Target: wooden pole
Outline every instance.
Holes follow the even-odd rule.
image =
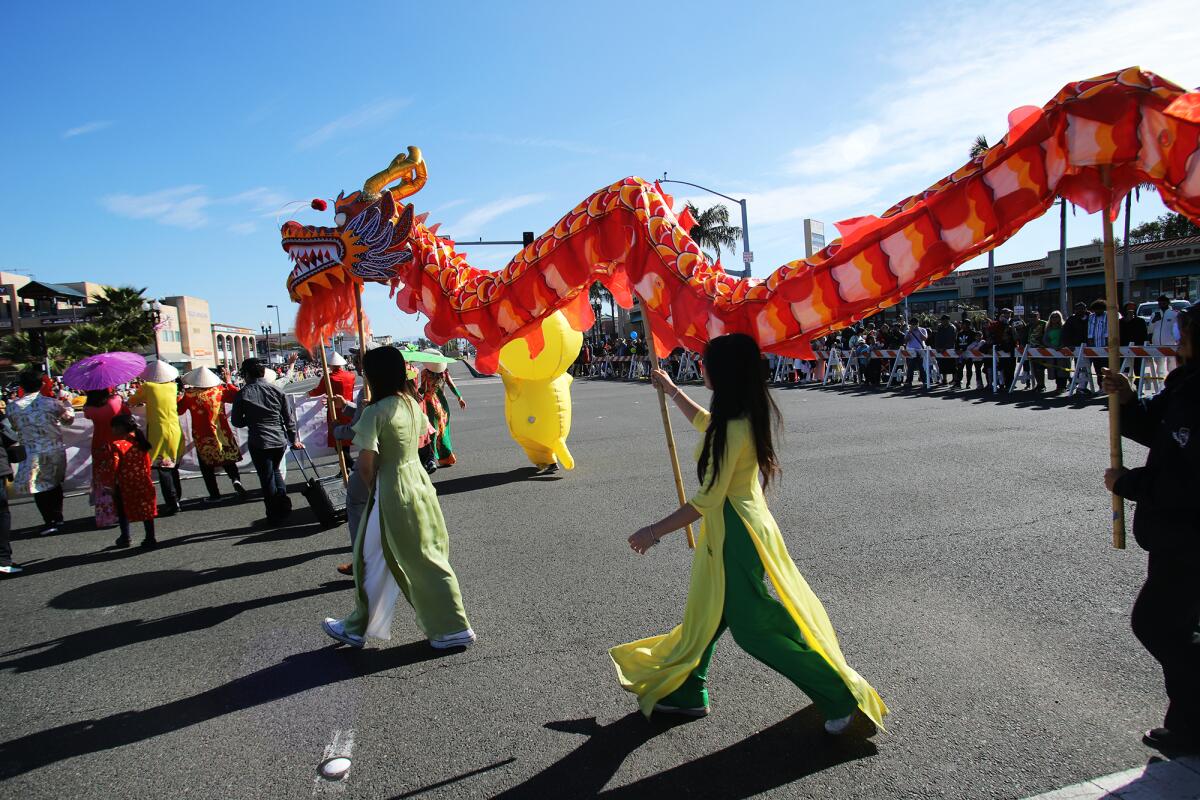
[[[359,360],[358,369],[362,373],[361,377],[363,382],[363,399],[368,403],[371,398],[369,385],[366,380],[362,365],[367,343],[366,338],[364,316],[362,306],[362,297],[363,287],[360,283],[355,285],[355,293],[356,324],[359,343]]]
[[[1113,375],[1120,373],[1118,294],[1115,261],[1115,249],[1112,223],[1107,199],[1102,211],[1103,225],[1103,254],[1106,294],[1108,370]],[[1109,394],[1108,399],[1108,420],[1110,455],[1110,466],[1116,470],[1122,467],[1122,443],[1120,429],[1120,402],[1118,394]],[[1112,543],[1115,548],[1125,549],[1124,502],[1122,496],[1112,493]],[[1100,166],[1101,177],[1106,188],[1111,190],[1111,176],[1109,166]]]
[[[661,416],[679,502],[681,506],[686,503],[686,496],[668,407],[665,394],[661,387],[657,387],[657,394]],[[652,369],[658,364],[649,314],[643,302],[642,307],[642,314],[644,333],[648,348],[648,352]],[[688,524],[685,529],[688,545],[691,549],[695,549],[695,538],[692,525]]]
[[[327,358],[325,352],[323,339],[319,345],[320,360],[324,373],[323,378],[327,403],[326,407],[328,430],[336,451],[343,480],[348,483],[348,470],[344,452],[339,442],[333,433],[335,422],[334,396]]]

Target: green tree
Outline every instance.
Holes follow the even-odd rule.
[[[141,305],[148,300],[144,294],[147,289],[128,286],[119,287],[104,287],[104,294],[91,305],[91,321],[110,329],[112,336],[110,342],[113,348],[119,350],[136,350],[153,345],[155,333]]]
[[[21,369],[41,366],[48,360],[53,371],[59,373],[72,362],[64,351],[65,335],[58,331],[51,331],[44,334],[44,338],[47,356],[35,354],[35,347],[28,332],[22,332],[8,335],[0,339],[0,360],[7,361]]]
[[[611,315],[615,325],[616,316],[615,309],[615,299],[610,291],[604,285],[597,281],[592,283],[589,289],[589,303],[594,306],[599,305],[602,309],[605,302],[609,304]],[[597,315],[596,323],[597,329],[602,332],[603,329],[599,315]]]
[[[1135,244],[1200,235],[1200,228],[1181,214],[1171,212],[1132,228],[1129,232],[1128,240],[1130,244]]]
[[[989,150],[989,144],[986,136],[981,134],[977,136],[972,144],[969,152],[972,159],[978,158],[984,154]]]
[[[689,233],[691,237],[707,255],[711,255],[714,262],[720,258],[722,246],[733,252],[742,234],[741,226],[729,225],[729,209],[723,204],[714,205],[702,210],[690,202],[686,206],[696,222]]]

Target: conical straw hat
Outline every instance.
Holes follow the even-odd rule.
[[[179,371],[168,363],[161,360],[156,360],[148,365],[141,376],[143,380],[156,383],[166,383],[174,381],[179,375]]]

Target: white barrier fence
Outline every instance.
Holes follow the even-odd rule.
[[[67,453],[67,473],[64,488],[69,491],[88,490],[91,480],[91,456],[92,422],[83,416],[81,409],[77,409],[74,424],[61,429]],[[327,421],[323,398],[299,397],[288,395],[295,414],[299,438],[314,458],[332,454],[333,450],[327,443]],[[190,413],[179,417],[186,444],[185,452],[180,464],[181,472],[184,477],[200,476],[190,429]],[[245,441],[245,431],[235,428],[234,432],[241,444],[240,448],[242,455],[239,466],[252,471]],[[146,426],[144,407],[132,409],[144,431]],[[281,469],[286,470],[286,460]]]

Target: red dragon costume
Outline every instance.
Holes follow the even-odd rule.
[[[311,350],[335,331],[353,326],[357,293],[364,281],[389,284],[400,310],[427,315],[426,335],[435,342],[466,337],[477,349],[480,369],[493,370],[502,344],[526,336],[535,355],[541,348],[539,323],[560,308],[574,329],[584,331],[594,323],[586,289],[599,279],[626,308],[636,292],[653,323],[655,349],[662,356],[678,345],[701,351],[708,338],[736,331],[752,335],[766,352],[811,358],[811,340],[878,312],[1000,244],[1062,197],[1090,212],[1117,208],[1121,198],[1138,183],[1153,183],[1167,206],[1200,223],[1200,96],[1137,67],[1066,85],[1045,107],[1023,107],[1009,114],[1009,133],[995,146],[931,187],[896,204],[880,216],[865,216],[837,223],[841,237],[812,257],[785,263],[765,279],[735,279],[709,263],[688,233],[693,220],[673,213],[671,198],[656,184],[632,176],[594,192],[497,272],[476,270],[404,200],[425,185],[428,170],[418,147],[411,147],[357,191],[336,198],[334,227],[307,226],[290,220],[281,227],[282,246],[296,264],[286,285],[298,304],[297,338]]]

